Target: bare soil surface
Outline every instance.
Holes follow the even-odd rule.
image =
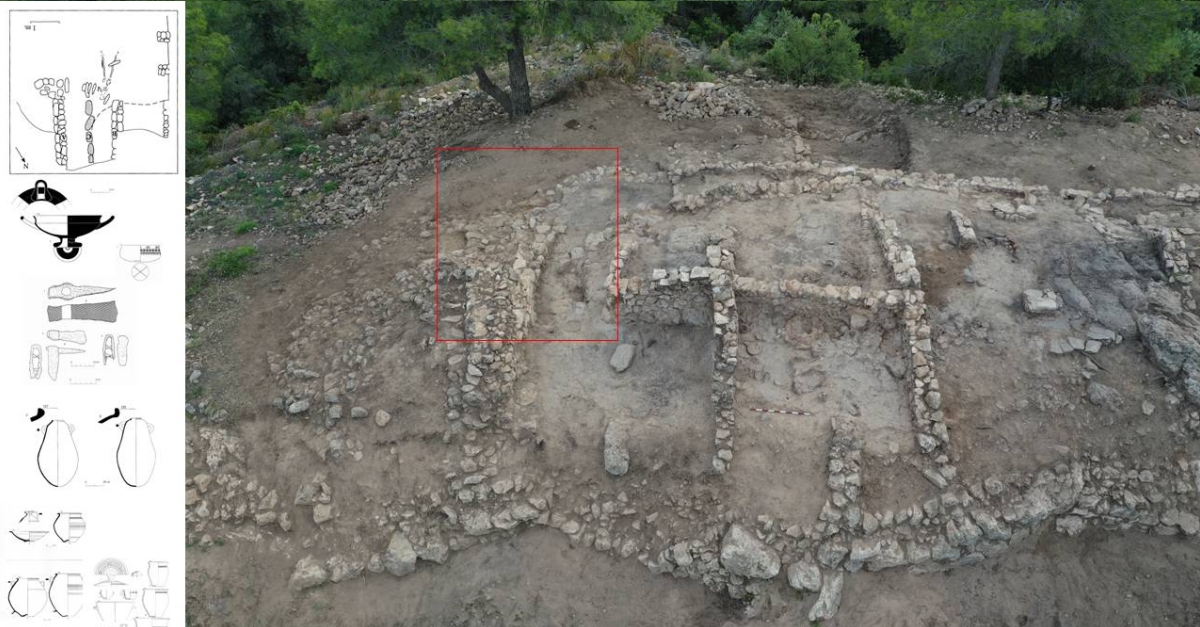
[[[621,161],[621,281],[679,286],[679,269],[719,268],[738,278],[876,292],[901,289],[865,209],[875,205],[913,252],[929,329],[923,338],[900,304],[831,308],[816,296],[738,295],[734,368],[725,370],[722,329],[712,319],[733,313],[717,285],[695,292],[708,299],[670,324],[622,316],[619,334],[635,355],[623,372],[610,365],[616,343],[434,343],[432,281],[439,281],[448,310],[485,327],[528,300],[529,338],[612,337],[617,329],[610,290],[617,248],[612,152],[443,152],[438,238],[441,258],[498,280],[499,292],[474,292],[481,281],[434,277],[434,165],[390,192],[382,209],[304,242],[277,235],[227,237],[201,232],[188,241],[194,268],[214,249],[254,241],[262,259],[245,277],[212,282],[189,302],[189,625],[805,625],[818,594],[789,588],[785,571],[764,582],[732,577],[719,548],[732,524],[748,529],[787,568],[829,548],[895,533],[909,562],[881,569],[837,558],[822,574],[847,571],[833,625],[1190,625],[1200,623],[1200,547],[1186,514],[1197,512],[1200,426],[1179,382],[1154,366],[1138,328],[1148,294],[1162,287],[1193,308],[1188,288],[1165,282],[1150,227],[1170,226],[1196,246],[1196,204],[1162,197],[1088,203],[1059,194],[1060,188],[1169,190],[1200,182],[1200,136],[1184,145],[1200,114],[1151,107],[1134,124],[1119,113],[1029,113],[985,120],[962,116],[953,105],[892,102],[875,90],[742,86],[762,114],[663,120],[641,88],[600,79],[518,123],[489,118],[453,141],[454,146],[617,146]],[[1009,517],[1002,547],[980,546],[949,559],[917,560],[913,549],[930,537],[945,538],[1005,497],[1082,466],[1085,476],[1069,503],[1025,526]],[[949,436],[929,454],[914,410],[912,341],[927,340]],[[925,172],[1017,179],[1046,191],[1011,193],[911,180]],[[628,472],[606,472],[606,432],[614,422],[624,429]],[[1050,349],[1099,325],[1122,337],[1062,356]],[[1025,311],[1022,291],[1056,289],[1067,303],[1045,316]],[[845,490],[836,425],[855,434],[850,449],[862,489]],[[973,220],[978,246],[953,247],[947,213],[954,210]],[[412,543],[411,569],[389,567],[395,533]],[[733,382],[732,434],[718,434],[724,382]],[[1002,219],[993,203],[1033,206],[1033,221]],[[936,524],[892,523],[893,516],[938,507]],[[311,556],[324,576],[298,585],[298,563]],[[724,436],[735,442],[727,471],[713,464]],[[528,239],[497,240],[484,225],[508,225]],[[1083,500],[1096,493],[1113,518],[1097,516]],[[675,199],[703,195],[704,207],[678,210]],[[489,420],[469,426],[463,416],[475,407]],[[511,289],[522,276],[533,277],[528,296]],[[1087,299],[1086,308],[1063,288],[1065,278]],[[804,173],[762,165],[811,163]],[[986,496],[985,480],[1008,490]]]

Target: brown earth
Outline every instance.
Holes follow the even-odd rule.
[[[336,518],[320,526],[298,507],[291,532],[247,524],[211,527],[189,551],[188,625],[766,625],[803,623],[813,594],[801,599],[781,582],[749,605],[707,591],[699,583],[653,574],[638,562],[572,546],[567,537],[547,527],[492,537],[401,579],[375,573],[298,594],[286,586],[296,560],[310,553],[380,551],[387,541],[377,513],[438,485],[459,466],[461,443],[445,437],[443,356],[425,344],[433,329],[412,307],[380,305],[394,289],[393,276],[432,257],[433,155],[428,176],[392,194],[385,210],[294,250],[281,240],[259,240],[268,258],[251,275],[213,285],[189,304],[190,360],[203,373],[189,397],[229,411],[220,427],[240,435],[244,449],[238,473],[277,490],[284,504],[317,472],[327,472]],[[866,431],[864,504],[879,511],[925,500],[935,491],[906,460],[913,446],[904,390],[893,391],[884,360],[901,350],[895,331],[820,329],[808,345],[787,334],[794,323],[748,305],[742,313],[750,352],[739,369],[738,458],[722,480],[704,474],[712,449],[709,389],[712,353],[708,328],[644,325],[621,328],[641,349],[631,370],[618,375],[608,367],[609,346],[527,345],[515,395],[518,406],[539,428],[536,448],[505,438],[496,453],[501,472],[558,478],[558,491],[625,491],[640,508],[678,499],[723,503],[725,510],[807,523],[821,510],[829,416],[851,412]],[[1005,130],[983,129],[941,105],[908,106],[856,89],[747,89],[767,117],[664,122],[626,85],[604,81],[537,112],[524,123],[485,123],[457,145],[619,145],[623,171],[651,173],[687,154],[753,162],[790,159],[786,132],[765,120],[795,116],[816,157],[875,167],[1019,178],[1051,188],[1117,186],[1163,189],[1200,181],[1200,137],[1187,146],[1157,136],[1200,126],[1200,115],[1149,107],[1139,123],[1123,122],[1121,113],[1030,115]],[[1023,473],[1063,458],[1065,448],[1139,459],[1200,454],[1195,440],[1179,446],[1168,429],[1183,414],[1133,339],[1101,353],[1098,379],[1121,393],[1127,407],[1110,411],[1087,404],[1077,366],[1045,355],[1045,340],[1071,330],[1069,321],[1029,322],[1015,300],[1022,289],[1045,283],[1051,256],[1067,242],[1101,244],[1099,236],[1064,206],[1048,202],[1035,223],[1010,223],[975,213],[979,235],[1003,234],[1020,244],[1017,260],[1002,248],[983,246],[969,255],[944,245],[946,210],[976,211],[967,200],[907,189],[881,195],[881,207],[912,244],[928,291],[944,391],[955,403],[947,413],[960,474]],[[1195,540],[1093,531],[1073,539],[1046,532],[994,559],[941,574],[916,574],[898,569],[848,576],[836,625],[1192,625],[1200,622],[1200,545]],[[885,270],[850,192],[795,201],[751,200],[733,210],[683,215],[643,208],[646,222],[635,236],[645,256],[629,268],[646,271],[679,256],[672,246],[690,225],[724,235],[722,246],[737,251],[739,270],[749,276],[883,287]],[[366,325],[388,330],[388,344],[372,358],[369,382],[353,395],[353,404],[388,410],[395,418],[387,427],[343,419],[343,437],[360,441],[361,462],[327,460],[328,431],[270,406],[278,391],[265,355],[286,353],[297,329],[319,330],[325,343],[303,348],[315,358],[354,345]],[[496,156],[465,153],[445,158],[443,207],[464,221],[499,212],[601,162],[600,156],[562,158],[551,153]],[[605,420],[616,414],[636,418],[630,474],[615,481],[598,461]],[[622,187],[622,209],[669,201],[670,186],[631,183]],[[751,406],[799,403],[812,407],[814,417],[753,414]],[[567,317],[577,292],[548,286],[546,310]],[[816,368],[824,375],[820,393],[797,391],[795,378]],[[200,236],[188,244],[194,258],[225,241]],[[315,307],[351,309],[305,326]],[[608,211],[609,199],[598,194],[576,210]],[[188,476],[206,472],[201,455],[192,455]],[[199,419],[189,424],[189,445],[199,448]],[[1155,207],[1126,204],[1128,218]],[[603,329],[612,323],[598,315],[587,324]],[[584,223],[577,240],[604,224]],[[1142,420],[1143,400],[1158,408]],[[677,520],[679,536],[697,527]]]

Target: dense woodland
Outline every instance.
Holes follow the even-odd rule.
[[[533,0],[517,2],[428,0],[418,2],[338,0],[192,0],[187,3],[187,107],[189,172],[224,131],[323,103],[332,112],[366,103],[367,95],[384,90],[394,94],[459,75],[469,75],[513,117],[531,113],[530,83],[540,79],[527,71],[526,57],[545,46],[591,53],[586,57],[629,80],[646,74],[669,80],[702,80],[721,72],[752,70],[780,80],[814,85],[862,81],[934,91],[958,97],[1002,97],[1007,93],[1031,94],[1075,107],[1126,107],[1162,97],[1200,108],[1200,0],[856,0],[642,1]],[[683,64],[650,36],[655,31],[675,34],[704,50],[700,64]]]

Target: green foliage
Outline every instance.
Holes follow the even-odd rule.
[[[1070,13],[1061,15],[1057,23],[1063,38],[1053,53],[1055,58],[1049,61],[1055,65],[1054,84],[1077,104],[1088,106],[1104,106],[1123,107],[1138,103],[1147,81],[1169,65],[1174,51],[1172,37],[1181,18],[1178,0],[1078,0]]]
[[[236,223],[233,229],[234,233],[239,235],[246,234],[257,228],[258,222],[254,220],[246,220]]]
[[[1184,96],[1196,94],[1195,84],[1200,81],[1200,31],[1192,30],[1182,30],[1175,33],[1166,43],[1166,61],[1150,80],[1163,87],[1169,92]]]
[[[220,278],[236,278],[249,270],[258,250],[253,246],[247,245],[216,252],[208,259],[207,268],[210,274]]]
[[[185,73],[187,94],[186,113],[186,148],[188,157],[187,170],[191,173],[198,169],[196,164],[207,148],[210,139],[217,129],[216,110],[220,102],[220,69],[227,57],[229,40],[225,35],[210,31],[205,14],[197,4],[191,4],[186,6],[186,55],[187,69]]]
[[[686,31],[687,37],[694,42],[704,44],[711,47],[718,46],[730,36],[730,29],[715,15],[707,15],[703,19],[691,22]]]
[[[1140,123],[1142,120],[1142,116],[1140,112],[1136,111],[1132,112],[1125,116],[1124,121],[1130,123]]]
[[[919,87],[943,89],[963,94],[982,93],[990,64],[998,59],[1003,68],[1001,79],[1010,89],[1045,95],[1065,96],[1083,106],[1125,106],[1137,102],[1148,83],[1181,88],[1195,71],[1194,61],[1200,58],[1192,46],[1193,40],[1182,31],[1184,1],[1164,0],[961,0],[950,4],[939,0],[881,0],[878,6],[892,35],[905,46],[902,53],[871,74],[891,84],[899,84],[899,79]]]
[[[703,63],[708,66],[713,70],[718,72],[731,73],[737,72],[741,70],[743,64],[731,55],[729,43],[725,42],[718,48],[712,49],[706,52],[703,57]]]
[[[759,13],[745,29],[730,36],[729,40],[730,48],[734,55],[747,59],[756,59],[770,50],[777,40],[785,34],[799,19],[783,9]]]
[[[949,3],[938,0],[882,0],[880,8],[890,31],[904,46],[903,53],[892,62],[893,70],[918,86],[941,88],[963,93],[982,93],[989,62],[1002,42],[1007,42],[1009,55],[1022,58],[1045,52],[1053,47],[1057,31],[1053,26],[1054,4],[1029,0],[965,0]]]
[[[806,22],[794,20],[763,57],[763,63],[773,75],[780,79],[802,84],[833,84],[861,78],[863,71],[863,64],[860,47],[855,40],[855,31],[829,14],[815,14]]]
[[[641,76],[656,76],[668,81],[673,79],[683,68],[683,62],[674,48],[651,37],[646,37],[641,40],[623,44],[610,54],[597,54],[591,61],[602,68],[603,73],[623,80],[632,81]]]
[[[693,65],[688,65],[682,69],[679,75],[680,80],[691,82],[710,82],[715,80],[715,75],[701,66]]]
[[[282,151],[297,155],[322,133],[331,132],[340,113],[370,107],[380,116],[405,108],[412,89],[436,79],[474,73],[477,66],[491,72],[506,61],[514,28],[520,29],[527,51],[548,44],[570,57],[578,45],[608,73],[627,78],[646,75],[690,79],[707,76],[700,69],[688,68],[671,47],[645,37],[663,21],[708,49],[701,62],[716,72],[738,72],[748,64],[764,64],[775,75],[792,81],[828,83],[863,77],[883,84],[968,95],[984,92],[989,67],[999,70],[1001,86],[1015,92],[1060,96],[1089,107],[1136,103],[1146,92],[1186,96],[1200,92],[1200,2],[1193,0],[772,0],[738,1],[532,0],[519,2],[452,0],[413,2],[378,0],[193,0],[187,3],[187,166],[190,174],[241,153],[252,158]],[[546,68],[534,66],[529,80],[545,80]]]

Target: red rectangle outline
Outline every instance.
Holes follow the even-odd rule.
[[[620,262],[619,258],[620,246],[620,147],[586,146],[575,147],[555,146],[476,146],[474,147],[434,147],[434,179],[435,185],[434,208],[434,324],[435,342],[442,343],[555,343],[620,343]],[[556,151],[615,151],[615,234],[614,273],[616,292],[618,296],[614,298],[614,311],[616,331],[616,338],[607,339],[445,339],[438,336],[440,319],[439,310],[439,285],[438,274],[439,248],[440,174],[440,154],[444,151],[458,151],[462,152],[477,151],[533,151],[533,150]]]

